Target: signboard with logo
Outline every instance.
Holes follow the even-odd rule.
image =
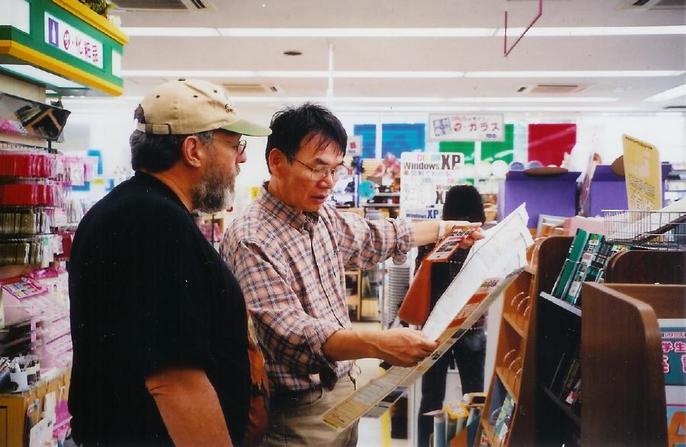
[[[401,154],[401,178],[400,215],[404,217],[431,219],[439,218],[444,202],[445,194],[450,187],[463,182],[464,172],[464,166],[463,153],[440,153],[406,152]]]
[[[14,22],[0,24],[0,59],[4,60],[0,70],[6,71],[15,76],[25,77],[29,82],[51,86],[50,75],[56,75],[74,82],[83,86],[97,89],[111,95],[120,95],[123,91],[123,81],[121,77],[121,57],[124,44],[128,41],[127,36],[105,18],[97,14],[81,3],[71,0],[31,0],[30,5],[29,29]],[[17,71],[12,67],[28,65],[40,69],[31,73]]]
[[[45,36],[45,42],[71,55],[89,63],[99,68],[103,68],[102,54],[103,50],[103,46],[101,42],[67,23],[46,12],[44,16]]]
[[[429,116],[428,131],[430,140],[449,141],[503,141],[504,137],[504,124],[503,115],[499,114],[433,114]]]

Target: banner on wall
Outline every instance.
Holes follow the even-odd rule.
[[[503,141],[504,137],[504,120],[502,114],[431,114],[429,117],[429,139],[435,141]]]
[[[406,152],[401,154],[401,169],[400,216],[405,217],[427,219],[438,219],[443,206],[446,191],[452,186],[458,184],[463,180],[464,172],[464,159],[462,153],[438,153]]]
[[[628,208],[632,210],[657,210],[662,208],[661,188],[661,174],[659,152],[654,146],[627,135],[623,135],[623,159],[627,192]]]

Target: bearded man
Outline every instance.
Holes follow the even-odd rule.
[[[74,360],[69,400],[74,440],[81,445],[252,445],[258,443],[267,421],[250,411],[267,382],[259,372],[264,362],[249,330],[249,319],[238,282],[193,222],[191,210],[214,212],[225,208],[227,194],[232,193],[240,163],[246,162],[246,143],[240,136],[269,136],[270,129],[241,119],[222,88],[206,81],[178,80],[159,85],[143,99],[135,112],[137,127],[130,138],[134,177],[116,187],[87,213],[78,227],[68,268]]]

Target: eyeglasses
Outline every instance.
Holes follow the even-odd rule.
[[[247,145],[247,141],[243,139],[242,139],[237,143],[238,144],[231,146],[237,150],[239,156],[243,154],[245,152]]]
[[[320,181],[324,179],[330,175],[334,183],[339,179],[338,167],[333,169],[328,167],[314,168],[302,162],[296,158],[293,159],[308,169],[310,173],[310,176],[313,181]]]

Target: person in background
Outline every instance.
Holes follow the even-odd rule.
[[[134,177],[117,186],[85,215],[77,230],[68,267],[71,321],[74,355],[69,401],[74,440],[80,445],[151,445],[206,446],[258,445],[267,422],[262,392],[266,387],[266,374],[262,383],[263,360],[254,338],[249,335],[249,318],[238,282],[194,223],[191,210],[216,211],[225,209],[227,193],[232,192],[240,164],[246,162],[244,135],[268,136],[269,129],[241,119],[221,87],[204,81],[181,80],[162,83],[145,96],[135,112],[136,128],[130,138]]]
[[[239,280],[256,325],[258,336],[265,354],[271,390],[269,425],[265,439],[266,446],[353,446],[357,440],[357,424],[337,433],[320,420],[324,412],[354,391],[353,360],[361,358],[379,358],[395,365],[411,366],[422,360],[438,346],[436,342],[425,338],[422,333],[405,327],[383,331],[353,329],[348,314],[344,277],[345,269],[368,269],[389,258],[402,261],[412,246],[434,242],[439,235],[440,224],[436,221],[412,223],[404,220],[369,221],[353,213],[340,212],[327,202],[346,152],[347,134],[339,120],[326,108],[311,103],[277,112],[271,121],[272,134],[268,139],[265,155],[270,177],[257,200],[243,214],[228,225],[220,251]],[[469,246],[483,235],[478,231],[463,244]],[[448,230],[461,223],[447,222]]]
[[[442,408],[446,389],[447,370],[453,362],[457,365],[461,383],[462,393],[479,392],[484,391],[484,371],[486,344],[485,316],[479,319],[469,331],[425,373],[422,379],[422,395],[418,418],[418,447],[428,447],[430,435],[433,431],[433,417],[422,415],[427,412]],[[462,220],[473,222],[484,223],[485,217],[484,208],[480,194],[476,188],[470,185],[457,185],[450,188],[446,194],[442,215],[442,220]],[[458,250],[457,256],[462,256],[461,260],[452,260],[446,263],[433,264],[431,274],[431,303],[432,307],[445,291],[459,271],[467,250]],[[433,244],[418,248],[417,267],[433,248]]]

